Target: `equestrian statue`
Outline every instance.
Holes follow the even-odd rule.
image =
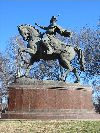
[[[42,33],[35,27],[30,25],[26,25],[28,24],[18,26],[18,30],[24,41],[27,41],[27,46],[28,47],[24,48],[21,47],[19,51],[22,53],[23,52],[29,53],[30,57],[31,57],[28,63],[28,66],[26,72],[26,76],[27,76],[30,69],[34,62],[40,61],[40,59],[46,60],[45,61],[58,59],[59,63],[62,67],[66,69],[66,72],[62,74],[60,79],[64,81],[65,81],[67,76],[68,72],[72,72],[75,74],[76,78],[75,83],[76,81],[76,83],[80,81],[80,77],[78,75],[77,69],[72,67],[71,62],[74,59],[77,54],[78,58],[78,61],[80,65],[80,70],[83,71],[84,71],[84,57],[83,52],[80,48],[71,46],[72,45],[67,45],[56,37],[56,33],[60,34],[62,36],[66,37],[70,37],[72,33],[64,29],[56,23],[57,21],[57,16],[52,16],[50,20],[50,23],[47,27],[39,25],[40,24],[35,23],[36,26],[46,31]]]

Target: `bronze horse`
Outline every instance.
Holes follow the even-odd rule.
[[[30,69],[31,65],[33,65],[33,63],[39,61],[40,59],[47,60],[51,60],[58,59],[59,63],[62,67],[66,69],[66,71],[62,76],[61,74],[61,78],[64,82],[66,79],[66,77],[69,71],[73,72],[75,74],[76,78],[75,83],[79,82],[80,79],[77,72],[76,68],[73,68],[71,64],[71,61],[76,57],[74,56],[78,55],[78,59],[80,66],[80,70],[83,71],[84,71],[84,58],[82,50],[77,48],[78,47],[73,47],[69,45],[67,45],[62,42],[54,36],[52,35],[45,35],[47,39],[46,42],[46,43],[50,45],[52,49],[52,53],[50,54],[47,53],[48,49],[47,49],[46,45],[44,45],[43,37],[39,30],[34,27],[30,25],[21,25],[17,27],[20,34],[23,38],[23,40],[28,42],[27,47],[28,48],[20,48],[21,53],[22,52],[25,52],[30,54],[31,58],[28,65],[27,72],[27,74]]]

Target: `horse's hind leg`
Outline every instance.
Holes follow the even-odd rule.
[[[78,83],[80,80],[79,75],[78,77],[78,73],[76,69],[77,68],[73,68],[72,72],[73,72],[76,77],[76,81],[75,79],[74,83]]]
[[[60,65],[66,69],[68,70],[63,74],[64,75],[60,78],[64,81],[65,81],[67,76],[69,72],[73,72],[76,77],[75,83],[78,83],[80,79],[77,72],[76,68],[73,68],[70,63],[71,62],[66,59],[67,58],[62,57],[59,61]]]
[[[29,64],[28,67],[26,69],[25,75],[23,76],[28,77],[29,77],[29,74],[31,67]]]
[[[65,73],[63,69],[64,68],[60,67],[60,71],[59,80],[64,81],[66,81],[66,78],[69,72],[69,69],[65,70],[67,71]],[[60,65],[62,66],[62,64]]]
[[[66,81],[66,77],[67,77],[68,73],[74,69],[72,67],[70,63],[70,61],[66,60],[66,58],[63,57],[61,58],[60,58],[59,62],[61,66],[66,69],[66,72],[63,73],[62,70],[61,70],[61,75],[60,75],[60,78],[61,80]],[[61,69],[63,69],[61,68]]]
[[[59,80],[61,80],[62,82],[63,78],[63,71],[64,73],[62,66],[60,64],[60,69]]]

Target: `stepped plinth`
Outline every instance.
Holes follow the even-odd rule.
[[[91,119],[98,118],[98,115],[95,114],[93,105],[92,100],[92,91],[91,87],[83,86],[82,86],[78,84],[71,84],[59,81],[43,81],[35,80],[33,81],[31,80],[27,82],[22,82],[25,80],[21,80],[9,86],[9,99],[8,110],[6,113],[2,113],[2,119]]]

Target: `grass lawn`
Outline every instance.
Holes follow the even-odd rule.
[[[91,121],[87,120],[63,120],[59,121],[55,120],[47,121],[29,120],[1,120],[0,123],[0,133],[100,133],[100,121],[96,120]]]

